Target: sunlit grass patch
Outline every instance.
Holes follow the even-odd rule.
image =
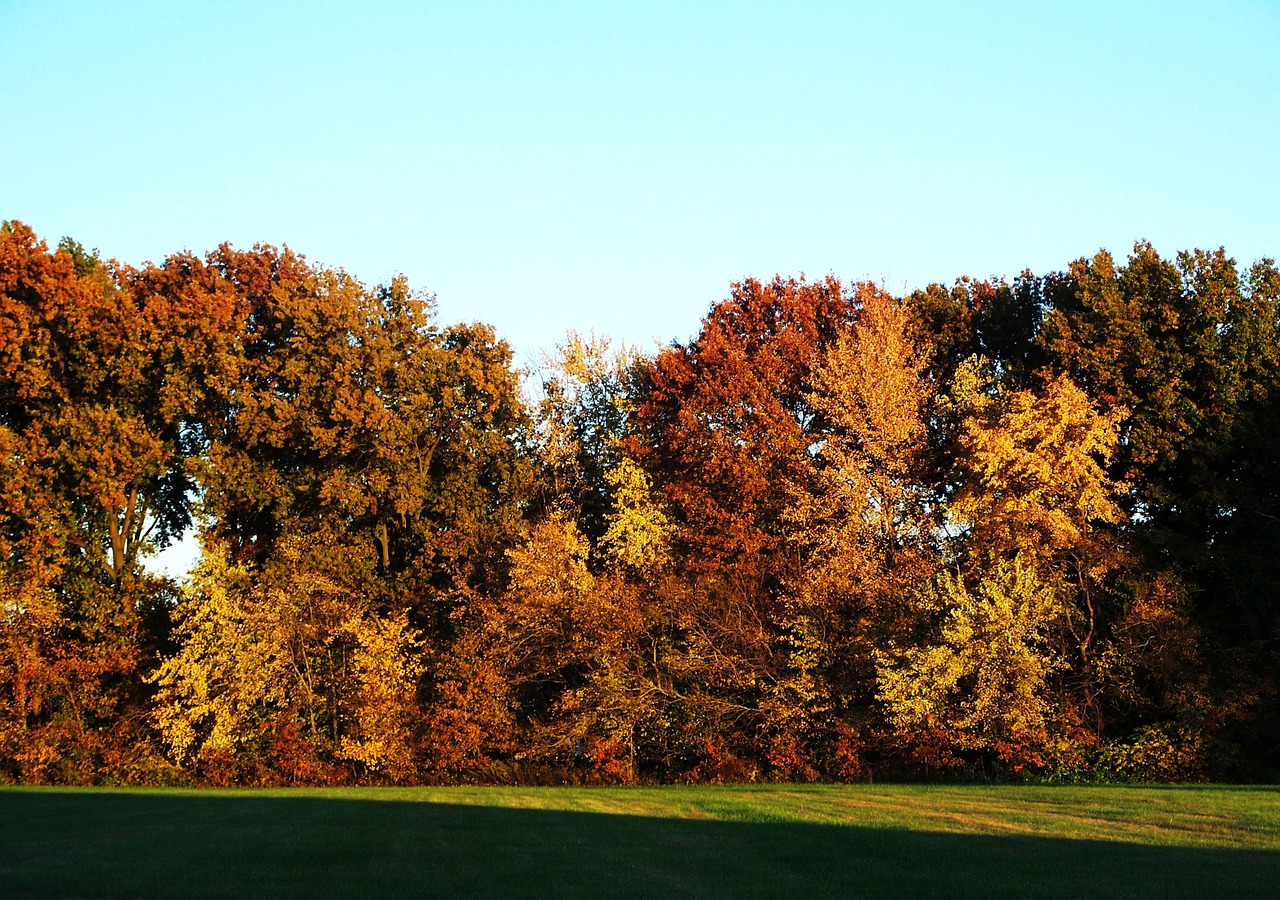
[[[1280,879],[1280,792],[1271,788],[780,786],[605,788],[472,788],[264,790],[105,790],[12,788],[0,790],[0,890],[6,896],[202,897],[244,895],[295,896],[759,896],[1118,897],[1273,896]]]

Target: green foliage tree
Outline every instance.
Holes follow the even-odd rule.
[[[1254,747],[1275,746],[1258,723],[1271,720],[1280,659],[1273,649],[1278,632],[1274,601],[1280,576],[1269,548],[1269,525],[1280,512],[1275,489],[1274,421],[1280,279],[1270,259],[1242,272],[1223,250],[1186,252],[1163,260],[1150,245],[1139,243],[1123,266],[1103,252],[1048,280],[1052,306],[1041,338],[1053,370],[1068,372],[1099,404],[1120,403],[1129,409],[1111,472],[1133,485],[1124,505],[1133,514],[1130,530],[1149,576],[1175,579],[1188,588],[1188,627],[1205,629],[1207,661],[1218,671],[1218,710],[1235,710],[1213,727]],[[1261,690],[1241,691],[1240,686],[1252,680]],[[1231,702],[1228,696],[1253,698]]]

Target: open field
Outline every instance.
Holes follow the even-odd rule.
[[[1274,897],[1280,885],[1280,788],[1174,787],[709,786],[648,788],[482,788],[251,790],[0,789],[0,894],[9,897],[438,896],[867,897]]]

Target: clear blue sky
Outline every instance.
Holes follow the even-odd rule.
[[[282,243],[373,283],[400,272],[439,297],[441,319],[491,321],[527,365],[569,329],[593,329],[633,343],[690,338],[705,310],[740,277],[800,273],[883,280],[894,292],[936,280],[1050,270],[1105,246],[1123,255],[1139,237],[1166,251],[1223,245],[1242,262],[1280,253],[1280,3],[579,3],[47,3],[1,0],[0,217],[24,219],[52,242],[66,233],[109,256],[136,263],[185,248],[203,253],[221,241]]]

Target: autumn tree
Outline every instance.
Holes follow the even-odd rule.
[[[645,653],[646,621],[638,592],[609,573],[595,574],[588,568],[589,544],[566,513],[556,511],[534,524],[527,539],[511,551],[510,589],[485,610],[483,658],[500,674],[506,699],[520,732],[521,757],[533,764],[568,770],[590,770],[606,778],[634,778],[639,730],[658,720],[657,699],[649,685],[650,663]],[[496,745],[497,755],[512,756]]]
[[[481,613],[470,633],[459,642],[446,668],[451,676],[441,690],[451,698],[449,725],[461,740],[433,744],[441,756],[456,756],[463,745],[473,764],[554,769],[563,777],[626,780],[658,771],[670,763],[663,748],[677,698],[666,669],[669,631],[662,601],[671,572],[670,545],[675,529],[647,474],[632,457],[628,436],[632,413],[631,374],[638,357],[626,348],[614,351],[605,338],[570,335],[541,369],[542,391],[534,409],[534,451],[542,478],[526,536],[508,552],[509,574],[506,590],[477,604]],[[475,691],[477,681],[493,687]]]
[[[751,280],[733,285],[730,296],[710,309],[695,340],[662,350],[639,374],[634,454],[672,510],[677,531],[673,549],[686,582],[676,596],[682,652],[700,674],[695,703],[706,732],[694,739],[708,748],[707,759],[721,759],[734,772],[739,757],[753,755],[765,685],[786,665],[787,654],[779,642],[783,583],[794,574],[795,560],[788,550],[782,516],[792,492],[811,476],[810,446],[825,427],[809,400],[813,374],[825,350],[852,321],[853,307],[840,282],[831,277],[814,283],[777,278],[767,283]]]
[[[369,775],[402,778],[415,774],[415,751],[423,718],[415,700],[422,663],[418,650],[419,637],[401,610],[386,613],[388,598],[377,577],[373,554],[354,552],[338,542],[315,536],[283,538],[277,553],[261,565],[233,562],[222,547],[209,546],[177,609],[177,652],[164,660],[155,677],[158,687],[156,721],[175,760],[192,763],[211,780],[321,782],[335,778],[334,761],[347,760]]]
[[[52,249],[19,222],[0,227],[0,780],[267,783],[659,779],[850,778],[960,766],[995,774],[1031,769],[1169,779],[1266,776],[1276,767],[1280,558],[1271,551],[1280,521],[1280,275],[1270,259],[1243,270],[1222,250],[1162,257],[1143,242],[1122,262],[1103,252],[1054,273],[937,284],[898,299],[874,285],[798,279],[744,280],[708,311],[695,338],[646,356],[572,333],[536,374],[542,392],[526,399],[508,346],[485,324],[438,325],[432,299],[399,279],[372,287],[284,248],[220,249],[133,267],[103,260],[69,239]],[[192,527],[198,520],[205,554],[185,589],[146,572],[147,555]]]
[[[168,334],[166,310],[132,287],[133,271],[102,260],[68,239],[53,252],[21,222],[0,227],[0,590],[4,591],[5,754],[23,778],[93,779],[102,771],[146,755],[146,732],[128,712],[143,701],[139,677],[164,630],[165,582],[146,576],[142,562],[147,552],[179,535],[189,522],[188,408],[183,400],[189,372]]]
[[[931,577],[939,562],[940,489],[928,431],[937,389],[927,373],[928,350],[918,341],[905,307],[877,286],[863,283],[853,290],[858,319],[831,344],[815,371],[808,402],[826,429],[814,437],[811,454],[814,475],[796,489],[784,519],[793,530],[788,542],[802,556],[802,570],[789,586],[785,637],[792,663],[771,704],[781,727],[774,763],[781,766],[788,757],[805,772],[819,773],[797,755],[802,735],[825,734],[826,751],[812,750],[825,774],[851,774],[862,765],[855,750],[873,715],[875,685],[874,650],[913,624],[902,615],[908,597]]]
[[[1096,658],[1103,636],[1108,579],[1127,562],[1124,548],[1113,527],[1125,519],[1118,502],[1124,486],[1111,480],[1105,471],[1118,440],[1123,408],[1100,414],[1072,381],[1058,377],[1039,391],[1001,391],[994,384],[985,361],[977,357],[959,368],[950,401],[962,410],[959,454],[961,483],[945,509],[955,575],[939,575],[932,588],[917,592],[915,600],[922,622],[932,621],[933,637],[917,640],[913,649],[881,650],[880,691],[893,723],[914,753],[931,752],[943,761],[951,750],[984,750],[1008,762],[1045,764],[1051,742],[1071,743],[1070,730],[1098,713]]]
[[[1053,586],[1041,581],[1030,558],[1018,555],[1011,561],[999,560],[970,588],[958,573],[944,573],[917,598],[922,611],[939,617],[938,639],[933,643],[896,651],[891,644],[876,651],[879,673],[879,696],[897,733],[912,745],[922,763],[937,765],[957,764],[956,752],[986,751],[1018,770],[1025,764],[1042,765],[1056,714],[1049,679],[1065,663],[1050,633],[1064,610]]]
[[[533,409],[536,426],[536,452],[541,465],[539,508],[573,510],[580,528],[593,542],[601,537],[604,519],[613,499],[608,475],[625,457],[623,444],[629,433],[633,401],[632,378],[641,358],[631,347],[613,347],[607,338],[592,333],[586,336],[571,331],[553,353],[546,355],[540,370],[541,394]]]
[[[1112,481],[1105,468],[1119,441],[1118,424],[1127,413],[1122,407],[1099,413],[1084,392],[1064,376],[1049,383],[1040,394],[1029,390],[987,394],[973,381],[959,383],[958,397],[968,408],[960,441],[964,457],[965,481],[947,508],[952,521],[968,530],[969,545],[978,564],[1023,553],[1056,566],[1069,558],[1076,579],[1095,579],[1114,563],[1096,526],[1122,522],[1125,516],[1117,501],[1125,485]],[[981,380],[982,360],[975,360],[969,373]]]
[[[785,486],[805,478],[810,438],[822,428],[808,402],[812,373],[824,350],[851,321],[853,310],[840,283],[833,277],[814,283],[779,278],[766,284],[752,279],[733,285],[730,297],[711,308],[695,341],[665,349],[644,369],[637,412],[639,457],[671,502],[684,528],[682,537],[696,565],[718,566],[730,560],[742,575],[768,577],[771,558],[779,551],[781,513],[785,505]]]
[[[431,299],[413,294],[402,281],[370,291],[342,272],[311,267],[291,252],[264,248],[244,253],[224,246],[209,261],[231,285],[237,304],[238,338],[207,424],[208,462],[202,477],[206,512],[238,558],[259,558],[286,529],[333,517],[343,523],[348,539],[373,547],[385,574],[406,576],[437,591],[476,586],[488,578],[502,534],[515,524],[528,475],[518,445],[526,425],[507,346],[481,324],[441,329],[433,324]]]
[[[179,398],[186,385],[166,339],[163,313],[130,291],[129,272],[104,263],[69,240],[51,254],[26,226],[12,222],[0,232],[4,255],[4,345],[0,416],[11,451],[6,457],[15,485],[4,493],[9,498],[6,534],[10,551],[22,546],[24,538],[51,527],[57,529],[62,562],[80,561],[99,569],[110,584],[118,586],[138,569],[139,555],[150,543],[162,545],[188,526],[190,481],[183,466],[185,410]],[[23,516],[51,516],[48,522],[23,521]],[[24,501],[23,492],[43,492]],[[19,559],[37,565],[34,556]]]
[[[414,294],[402,280],[370,290],[343,272],[311,265],[295,254],[265,246],[242,252],[225,246],[208,256],[200,270],[212,277],[188,286],[188,291],[230,298],[234,338],[211,363],[199,432],[202,444],[198,468],[207,541],[261,582],[290,585],[244,603],[273,606],[311,596],[299,628],[323,648],[325,691],[313,690],[300,674],[296,690],[273,707],[271,723],[261,715],[246,725],[241,747],[259,746],[267,728],[290,726],[324,765],[347,760],[372,776],[401,777],[411,770],[435,697],[430,669],[468,625],[468,609],[479,595],[499,588],[506,546],[520,528],[529,470],[522,448],[527,428],[508,348],[484,325],[436,327],[430,298]],[[177,723],[192,714],[180,674],[189,666],[171,661],[164,684]],[[185,605],[203,603],[198,593],[179,606],[184,646],[198,644],[202,618],[189,616]],[[404,644],[389,657],[378,656],[390,643]],[[292,660],[314,658],[294,647]]]

